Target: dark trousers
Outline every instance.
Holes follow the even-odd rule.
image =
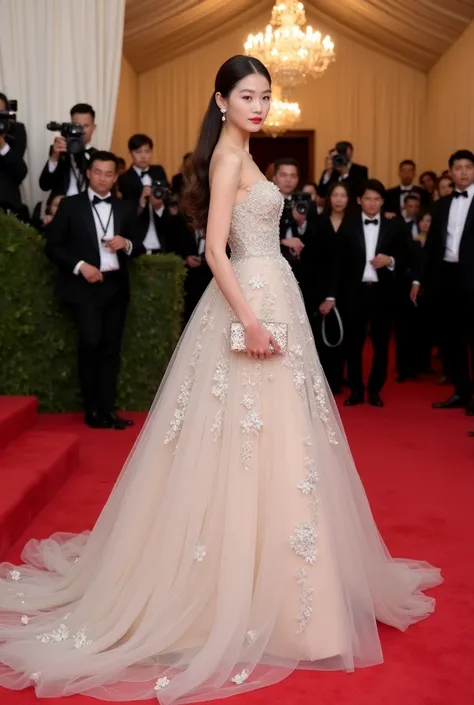
[[[468,402],[474,390],[473,382],[474,368],[474,291],[469,292],[462,288],[458,264],[444,263],[441,272],[440,288],[438,300],[440,309],[439,314],[441,323],[440,336],[440,343],[447,376],[454,386],[457,394]]]
[[[200,267],[192,269],[188,269],[184,287],[184,299],[183,324],[183,330],[189,321],[195,309],[211,280],[213,275],[208,265],[204,262]]]
[[[104,273],[104,282],[90,285],[97,288],[97,296],[85,302],[74,304],[73,311],[78,333],[78,372],[85,412],[109,413],[114,411],[118,376],[120,367],[120,351],[125,319],[127,300],[120,288],[120,274],[116,272]]]
[[[411,285],[405,282],[399,285],[396,296],[394,322],[395,326],[396,360],[397,373],[404,377],[412,377],[421,372],[427,371],[430,366],[431,348],[431,338],[426,303],[421,296],[418,300],[418,306],[414,305],[409,296]]]
[[[325,344],[322,334],[322,330],[323,316],[318,313],[312,316],[310,320],[314,338],[320,361],[331,390],[333,394],[338,394],[342,388],[345,357],[345,349],[344,340],[338,347],[330,347]],[[330,344],[335,344],[338,340],[340,336],[340,330],[334,313],[330,312],[326,318],[326,338]]]
[[[362,283],[345,302],[343,320],[345,325],[348,378],[349,387],[353,393],[362,393],[365,387],[363,379],[363,351],[369,327],[373,350],[372,364],[367,386],[369,393],[379,393],[383,387],[387,377],[389,343],[392,324],[392,296],[391,287],[386,287],[380,283],[368,284]]]

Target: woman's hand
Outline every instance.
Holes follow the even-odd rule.
[[[261,325],[260,322],[256,321],[245,328],[245,338],[247,354],[250,358],[263,360],[277,353],[281,352],[280,348],[277,342],[270,332]]]

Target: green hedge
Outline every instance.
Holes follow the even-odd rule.
[[[0,394],[13,395],[33,395],[38,398],[41,410],[53,412],[81,410],[76,369],[76,338],[74,326],[67,310],[60,305],[54,295],[56,269],[43,254],[44,238],[33,229],[0,212]],[[185,270],[181,259],[173,255],[155,257],[142,256],[130,263],[131,287],[131,299],[122,351],[122,365],[119,388],[119,408],[130,410],[144,410],[149,408],[180,334]]]

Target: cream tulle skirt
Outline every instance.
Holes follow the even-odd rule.
[[[24,566],[0,565],[0,685],[16,690],[34,685],[39,698],[83,693],[105,700],[159,699],[162,704],[196,702],[233,695],[277,682],[296,668],[349,670],[382,662],[376,619],[402,630],[433,612],[435,601],[421,592],[441,582],[439,570],[419,561],[392,559],[381,539],[353,461],[333,399],[320,366],[297,283],[283,257],[233,260],[243,291],[260,318],[289,323],[289,351],[259,363],[229,351],[230,309],[212,281],[179,343],[143,429],[92,532],[78,535],[57,534],[46,540],[29,542],[23,551]]]

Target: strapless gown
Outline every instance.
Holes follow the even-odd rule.
[[[348,670],[383,662],[376,620],[403,630],[432,613],[435,601],[421,591],[441,582],[440,571],[424,562],[391,558],[379,534],[318,358],[300,291],[287,262],[280,253],[278,224],[284,201],[273,183],[260,180],[249,189],[245,200],[234,207],[229,238],[232,265],[246,299],[260,318],[289,324],[288,354],[257,362],[229,350],[229,327],[235,316],[214,281],[209,284],[176,349],[142,431],[93,530],[79,535],[57,534],[44,541],[30,541],[24,549],[22,566],[0,565],[0,685],[14,690],[34,686],[39,698],[84,693],[103,700],[157,699],[161,704],[198,702],[242,693],[279,681],[296,668]]]

